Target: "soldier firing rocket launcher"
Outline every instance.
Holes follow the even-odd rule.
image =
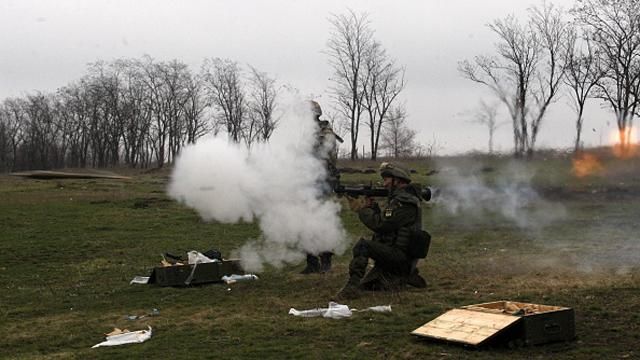
[[[347,186],[339,184],[334,188],[334,192],[340,196],[345,195],[353,197],[361,196],[376,197],[387,197],[389,194],[389,190],[383,187],[375,187],[372,185]],[[432,190],[428,187],[423,187],[418,184],[411,184],[412,187],[416,188],[418,194],[420,199],[426,202],[430,201],[432,197]]]

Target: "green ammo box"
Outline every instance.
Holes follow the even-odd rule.
[[[517,345],[534,345],[558,341],[568,341],[575,338],[575,315],[573,309],[565,307],[534,304],[508,301],[493,302],[471,305],[449,311],[413,331],[413,335],[475,346],[499,343],[507,343]]]
[[[184,286],[202,284],[206,283],[221,282],[223,276],[235,274],[245,274],[240,265],[239,260],[224,260],[220,262],[200,263],[196,265],[179,265],[153,268],[148,284],[156,284],[160,286]]]

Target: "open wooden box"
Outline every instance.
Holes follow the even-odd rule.
[[[498,301],[467,306],[451,310],[413,331],[413,335],[475,346],[480,346],[492,343],[512,342],[518,344],[533,345],[557,341],[565,341],[572,340],[575,336],[575,317],[573,309],[565,307],[534,304],[509,301]]]

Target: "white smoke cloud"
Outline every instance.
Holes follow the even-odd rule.
[[[253,144],[250,152],[244,145],[232,143],[224,137],[209,137],[183,149],[175,164],[168,190],[170,196],[197,210],[203,219],[230,223],[258,221],[262,234],[261,238],[251,240],[234,252],[240,257],[245,269],[249,271],[261,271],[265,262],[278,266],[300,262],[306,252],[314,254],[324,251],[343,252],[346,247],[344,230],[339,217],[340,205],[330,199],[324,199],[319,186],[326,173],[323,162],[314,157],[315,121],[305,105],[290,106],[268,143]]]
[[[494,183],[488,183],[477,175],[461,175],[458,169],[450,168],[446,173],[446,182],[441,191],[439,203],[452,214],[477,218],[498,214],[511,221],[521,228],[540,228],[565,217],[567,213],[563,205],[545,200],[531,187],[531,180],[535,173],[520,164],[513,163],[499,170]]]

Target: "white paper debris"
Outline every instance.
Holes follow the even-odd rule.
[[[258,280],[258,277],[254,274],[249,274],[243,275],[233,274],[228,276],[226,275],[221,278],[221,280],[228,284],[234,283],[239,281]]]
[[[103,346],[114,346],[132,343],[141,343],[146,341],[151,338],[152,334],[152,329],[149,325],[148,330],[142,330],[106,336],[106,341],[104,341],[91,347],[95,348]]]
[[[148,284],[150,277],[144,276],[135,276],[130,282],[130,284]]]
[[[292,307],[289,311],[290,316],[291,315],[303,317],[317,317],[321,316],[327,318],[338,319],[352,316],[352,313],[348,306],[340,304],[334,302],[330,302],[328,308],[318,308],[309,310],[305,310],[299,311]]]
[[[188,255],[188,264],[208,263],[215,262],[220,262],[220,260],[216,259],[211,259],[206,256],[198,251],[192,250],[187,253]]]
[[[338,319],[342,318],[349,317],[353,314],[347,305],[338,304],[333,302],[329,302],[329,307],[327,310],[323,315],[323,317],[327,318]]]
[[[363,312],[370,311],[380,313],[388,313],[392,312],[391,306],[389,305],[383,305],[379,306],[375,306],[369,307],[365,309],[360,310],[356,309],[352,309],[352,311],[357,312]]]
[[[292,315],[302,317],[319,317],[324,315],[324,314],[327,310],[327,308],[318,308],[307,310],[302,310],[300,311],[293,308],[289,309],[289,314]]]

